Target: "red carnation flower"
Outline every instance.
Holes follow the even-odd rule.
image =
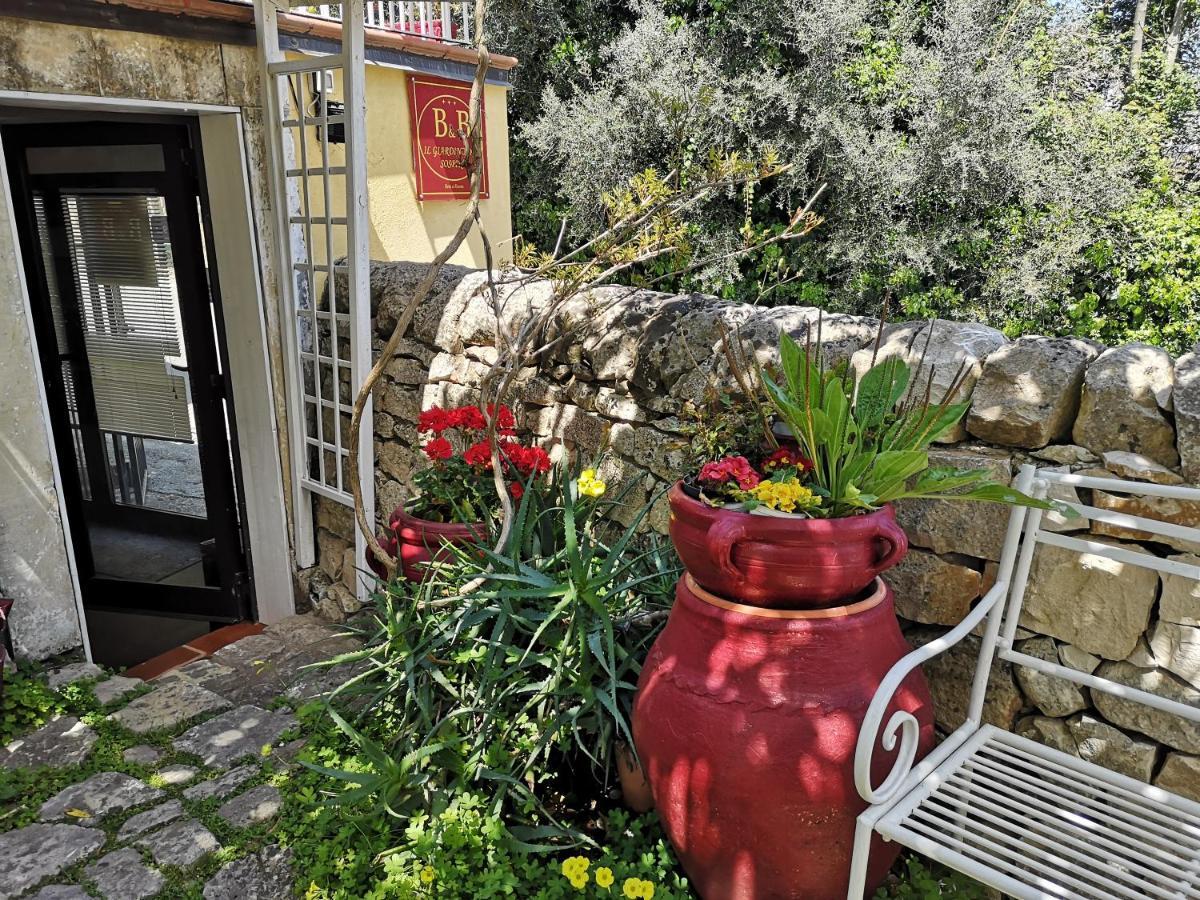
[[[486,441],[480,441],[468,448],[463,454],[463,460],[468,464],[480,468],[490,468],[491,464],[491,449],[489,443]]]
[[[452,427],[476,431],[483,430],[486,426],[486,422],[482,413],[478,406],[471,405],[457,408],[450,411],[450,419]]]
[[[453,448],[449,440],[440,437],[431,440],[424,445],[423,449],[425,453],[430,460],[445,460],[450,459],[453,455]]]
[[[439,434],[451,426],[449,413],[435,404],[429,409],[420,413],[418,419],[418,431]]]
[[[522,483],[515,481],[509,485],[511,495],[513,499],[518,501],[523,497],[524,489]]]
[[[539,447],[528,447],[512,442],[507,442],[501,445],[501,450],[512,465],[522,474],[527,476],[534,473],[541,474],[549,470],[551,464],[548,454]]]

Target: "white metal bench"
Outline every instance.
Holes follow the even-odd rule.
[[[1041,530],[1042,511],[1015,507],[1010,517],[996,583],[965,619],[947,634],[909,654],[892,668],[872,701],[859,736],[855,761],[856,788],[869,805],[857,821],[849,893],[851,900],[862,898],[873,833],[910,848],[1017,898],[1200,898],[1200,804],[981,722],[986,688],[995,657],[1200,723],[1200,709],[1018,652],[1013,646],[1035,548],[1042,543],[1200,581],[1200,567],[1097,541]],[[896,712],[883,722],[893,695],[908,673],[969,635],[986,618],[966,722],[914,766],[919,724],[910,713]],[[1200,501],[1200,489],[1040,471],[1024,465],[1014,486],[1042,498],[1054,483],[1109,492]],[[1200,530],[1072,503],[1089,520],[1200,543]],[[891,770],[879,786],[871,784],[872,757],[877,745],[898,755]]]

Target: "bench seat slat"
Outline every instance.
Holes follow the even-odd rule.
[[[955,754],[930,775],[923,790],[915,790],[896,803],[874,828],[886,838],[924,853],[1015,897],[1200,898],[1200,805],[990,726],[981,728],[985,736],[969,754]]]

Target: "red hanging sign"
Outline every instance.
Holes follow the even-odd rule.
[[[409,74],[408,78],[414,166],[418,200],[470,199],[470,190],[466,162],[466,147],[461,132],[465,131],[469,117],[470,85],[424,75]],[[486,122],[481,98],[481,112],[483,167],[480,198],[488,198],[488,176],[486,134]]]

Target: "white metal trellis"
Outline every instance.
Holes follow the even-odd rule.
[[[264,91],[268,162],[280,263],[281,327],[286,369],[296,555],[300,567],[315,563],[315,539],[312,506],[313,494],[353,507],[349,469],[349,429],[354,395],[371,368],[368,199],[366,174],[364,0],[344,2],[340,53],[287,59],[280,47],[277,14],[293,8],[286,0],[255,0],[255,18]],[[372,406],[369,398],[362,419],[358,463],[368,521],[374,521]],[[365,542],[355,528],[356,560],[364,559]],[[359,578],[357,591],[362,598],[368,586]],[[335,99],[340,85],[341,109]],[[345,142],[335,140],[340,128]]]

